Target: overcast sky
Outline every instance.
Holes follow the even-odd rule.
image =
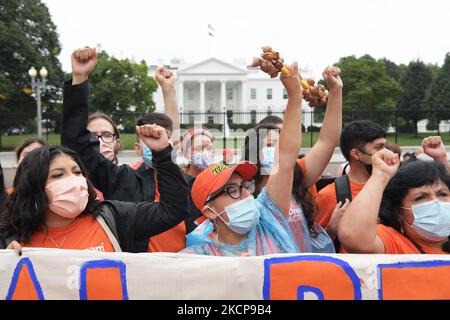
[[[442,64],[446,53],[450,51],[450,0],[323,0],[319,1],[289,0],[266,1],[244,0],[45,0],[58,30],[63,50],[60,56],[64,71],[70,71],[70,53],[78,47],[101,45],[103,49],[119,58],[132,58],[138,61],[144,59],[150,64],[168,63],[172,57],[179,57],[188,62],[198,62],[213,55],[230,62],[235,58],[246,59],[249,63],[253,56],[259,55],[261,46],[268,44],[280,52],[287,62],[298,60],[301,66],[309,65],[317,76],[327,65],[335,63],[343,56],[369,54],[376,58],[387,58],[397,63],[405,63],[418,58],[425,62]],[[208,36],[208,23],[215,28],[215,37]]]

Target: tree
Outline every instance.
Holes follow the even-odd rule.
[[[12,1],[0,0],[0,118],[9,119],[1,121],[1,129],[6,129],[11,126],[31,126],[36,122],[30,118],[36,116],[36,102],[30,94],[31,80],[27,72],[31,66],[35,66],[38,70],[44,65],[49,72],[48,81],[48,89],[42,96],[43,114],[53,111],[60,102],[62,94],[63,74],[60,63],[57,57],[61,50],[55,25],[53,23],[47,7],[39,0],[18,0]]]
[[[96,68],[89,77],[90,92],[89,103],[91,112],[100,110],[112,116],[116,123],[121,124],[126,131],[134,131],[135,121],[134,116],[127,115],[127,112],[132,111],[138,113],[146,113],[154,111],[155,105],[151,94],[157,90],[157,84],[153,77],[148,75],[148,67],[145,61],[141,61],[139,64],[129,61],[128,59],[120,60],[108,55],[104,50],[98,53],[98,62]]]
[[[341,74],[344,84],[343,96],[344,122],[360,119],[370,119],[382,125],[387,126],[394,120],[395,106],[402,91],[400,84],[394,79],[386,74],[386,64],[382,61],[377,61],[368,55],[358,58],[351,56],[341,58],[336,65],[342,70]]]
[[[429,110],[428,117],[438,124],[438,128],[441,120],[450,120],[450,53],[447,53],[445,59],[443,66],[439,70],[434,80],[431,85],[427,95],[424,103]]]
[[[417,122],[427,117],[424,102],[428,89],[432,83],[433,77],[431,69],[419,60],[410,62],[400,82],[403,88],[403,92],[397,104],[398,115],[402,117],[407,121],[412,122],[414,129],[415,137],[418,137]]]
[[[385,58],[378,60],[381,62],[385,64],[386,70],[386,74],[390,77],[394,79],[399,82],[407,67],[403,64],[398,65],[391,61]]]

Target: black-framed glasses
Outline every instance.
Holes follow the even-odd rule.
[[[108,132],[105,132],[100,135],[96,135],[97,138],[102,140],[105,143],[110,143],[114,141],[116,135],[112,133]]]
[[[207,198],[206,203],[212,201],[217,198],[221,195],[226,192],[232,199],[239,199],[242,195],[242,189],[245,188],[248,192],[252,194],[255,192],[256,186],[254,181],[252,180],[246,180],[239,184],[230,184],[214,195],[211,195]]]

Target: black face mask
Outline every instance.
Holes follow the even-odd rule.
[[[365,167],[369,175],[373,174],[372,173],[372,164],[366,164],[360,160],[358,161],[361,162]],[[362,153],[372,157],[373,155],[367,153],[361,150],[358,149],[356,149]]]

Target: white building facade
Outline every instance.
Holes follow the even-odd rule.
[[[165,67],[176,74],[176,80],[177,102],[181,116],[181,123],[223,123],[224,112],[233,110],[233,123],[250,123],[259,121],[271,112],[281,117],[287,103],[287,94],[279,78],[272,79],[257,68],[248,67],[243,63],[230,63],[214,58],[209,59],[193,64],[185,64],[177,62]],[[164,112],[164,103],[161,88],[152,96],[156,104],[156,112]],[[306,69],[301,72],[303,78],[313,78],[311,70]],[[313,124],[310,116],[304,116],[303,124],[307,127]],[[303,101],[302,109],[309,115],[312,109]],[[150,70],[152,77],[157,66],[151,66]]]

